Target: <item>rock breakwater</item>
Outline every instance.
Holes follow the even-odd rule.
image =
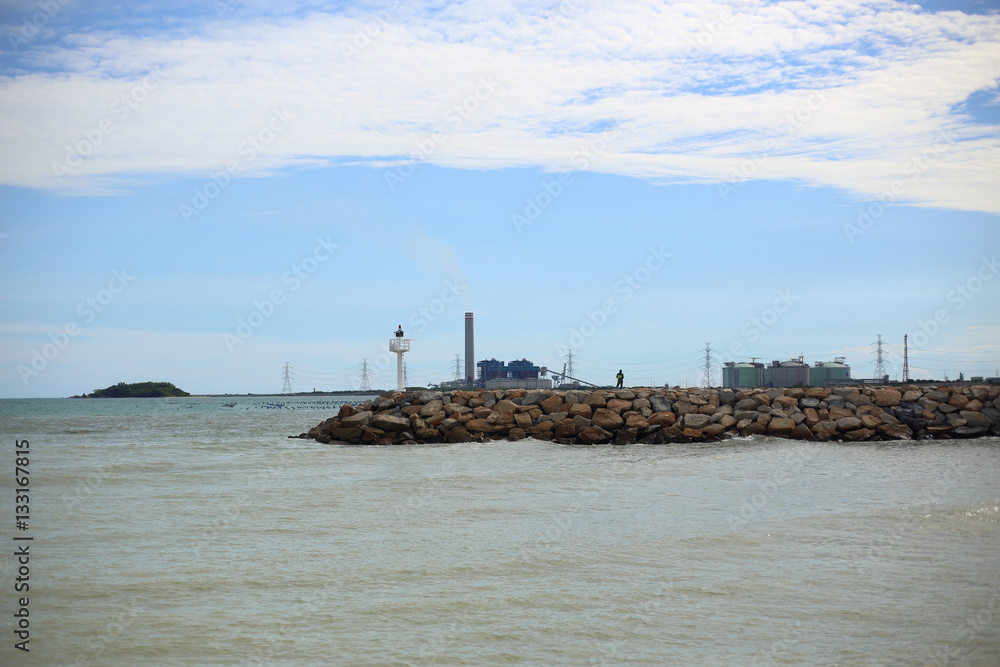
[[[1000,434],[1000,386],[922,386],[871,387],[723,389],[530,390],[523,389],[393,393],[355,405],[343,405],[337,416],[326,420],[298,437],[314,439],[322,443],[389,445],[533,438],[568,444],[618,444],[710,441],[739,436],[763,435],[803,440],[850,441],[968,438]]]

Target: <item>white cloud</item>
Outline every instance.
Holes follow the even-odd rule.
[[[409,9],[260,20],[229,18],[198,33],[74,34],[59,48],[36,47],[30,55],[38,71],[0,78],[0,183],[88,193],[124,185],[123,176],[207,173],[235,161],[243,174],[258,174],[288,166],[346,162],[382,165],[418,153],[417,143],[440,131],[445,138],[425,161],[443,166],[484,169],[527,165],[562,171],[593,128],[615,126],[620,133],[592,169],[665,182],[727,182],[735,172],[751,178],[795,179],[872,198],[901,180],[905,185],[902,200],[929,206],[1000,213],[994,180],[1000,164],[995,126],[979,126],[954,110],[974,92],[995,89],[1000,72],[1000,16],[918,12],[914,6],[888,0],[863,3],[815,0],[811,2],[615,3],[613,10],[579,0],[571,3],[537,2],[451,3],[436,12]],[[249,157],[247,137],[261,138],[275,109],[285,109],[295,120]],[[949,141],[914,178],[911,161],[939,143],[944,132]],[[66,164],[75,149],[90,153],[59,180],[52,164]],[[738,171],[752,155],[760,161],[750,174]],[[497,90],[476,97],[484,76]]]

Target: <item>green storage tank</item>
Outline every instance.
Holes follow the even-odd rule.
[[[810,385],[823,387],[827,385],[829,380],[841,380],[850,379],[850,367],[845,362],[846,357],[837,357],[831,362],[815,362],[814,366],[810,369]]]
[[[762,363],[740,362],[728,362],[724,364],[723,373],[723,388],[747,388],[760,387],[764,385],[764,367]]]

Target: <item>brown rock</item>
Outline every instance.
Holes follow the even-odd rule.
[[[352,427],[346,428],[343,427],[332,429],[329,434],[331,439],[344,442],[356,442],[361,439],[362,431],[360,428]]]
[[[618,414],[607,408],[598,408],[591,419],[592,425],[604,429],[615,429],[620,428],[624,425],[624,421]]]
[[[512,402],[506,399],[504,399],[497,402],[493,407],[494,411],[500,414],[509,413],[513,413],[518,406]]]
[[[806,397],[812,398],[816,398],[821,400],[827,397],[831,393],[829,389],[824,387],[814,387],[806,390]]]
[[[559,395],[553,395],[541,401],[540,406],[544,414],[550,414],[557,411],[563,405],[563,398]]]
[[[410,420],[388,414],[381,413],[373,416],[370,423],[373,427],[387,432],[402,431],[410,426]]]
[[[807,427],[811,428],[821,421],[818,412],[813,408],[806,408],[803,410],[803,414],[805,417],[805,423]]]
[[[597,392],[593,392],[584,399],[583,403],[590,405],[595,408],[602,407],[606,406],[606,400],[602,393]]]
[[[912,429],[908,426],[904,424],[884,424],[879,426],[875,429],[877,434],[886,439],[891,440],[910,440],[913,436]]]
[[[862,428],[869,429],[876,429],[883,424],[882,419],[877,416],[869,414],[861,416],[861,424]]]
[[[803,423],[799,423],[793,430],[789,437],[798,440],[813,440],[814,437],[809,427],[808,427]]]
[[[447,439],[448,443],[474,442],[475,439],[465,428],[457,427],[448,432]]]
[[[766,428],[757,422],[752,422],[748,425],[740,430],[741,435],[746,436],[758,435],[762,435],[766,433]]]
[[[420,428],[415,431],[415,435],[418,440],[428,441],[437,439],[440,435],[437,429],[429,428]]]
[[[712,423],[701,429],[703,437],[708,438],[714,438],[721,434],[725,430],[721,423]]]
[[[591,418],[593,413],[593,409],[591,405],[583,403],[570,403],[569,405],[568,414],[572,417],[581,416],[587,419]]]
[[[813,434],[817,439],[829,439],[838,434],[837,424],[834,421],[824,420],[811,427],[810,427]]]
[[[681,432],[681,437],[688,438],[694,440],[701,439],[703,436],[703,429],[683,428]]]
[[[611,432],[597,426],[589,426],[576,434],[577,440],[583,444],[597,444],[610,442],[612,437]]]
[[[833,407],[829,411],[829,420],[834,421],[845,418],[855,418],[855,413],[849,409]]]
[[[767,432],[769,435],[781,437],[786,437],[790,436],[796,426],[795,422],[791,419],[787,418],[777,418],[770,421],[767,427]]]
[[[526,434],[524,430],[519,428],[513,428],[507,433],[507,438],[512,441],[517,441],[525,438]]]
[[[352,415],[356,412],[355,408],[350,404],[345,404],[341,406],[339,411],[337,417],[341,419],[348,417]]]
[[[862,423],[860,419],[856,417],[845,417],[836,420],[836,426],[838,431],[842,433],[860,429],[862,425]]]
[[[612,398],[606,402],[606,408],[620,415],[623,413],[632,409],[632,401],[616,398]]]
[[[533,423],[530,414],[526,413],[515,413],[514,416],[514,422],[517,428],[521,428],[526,430],[532,427]]]
[[[862,441],[869,440],[875,434],[875,430],[859,428],[854,430],[848,431],[843,434],[844,439],[848,441]]]
[[[576,437],[576,426],[571,422],[569,423],[563,423],[556,427],[553,434],[557,438],[572,438]]]
[[[489,433],[493,431],[492,425],[484,419],[473,419],[468,421],[465,425],[466,430],[471,432],[476,431],[485,433]]]
[[[644,429],[649,426],[648,421],[640,414],[633,414],[626,418],[625,427],[628,428]]]
[[[898,390],[890,388],[879,388],[874,390],[873,401],[876,406],[887,407],[898,406],[902,399],[902,395]]]
[[[775,397],[772,403],[772,407],[784,410],[787,408],[793,409],[798,407],[798,399],[787,395]]]
[[[673,426],[677,418],[673,412],[658,412],[652,414],[647,420],[650,426],[656,425],[660,425],[666,428]]]
[[[952,394],[948,404],[960,410],[963,410],[969,402],[969,399],[960,393]]]
[[[698,429],[703,429],[710,423],[710,416],[695,412],[684,414],[681,420],[681,425],[683,428]]]

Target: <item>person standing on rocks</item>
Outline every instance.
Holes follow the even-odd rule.
[[[623,386],[624,375],[621,369],[620,368],[616,376],[617,380],[616,388],[622,388]]]

